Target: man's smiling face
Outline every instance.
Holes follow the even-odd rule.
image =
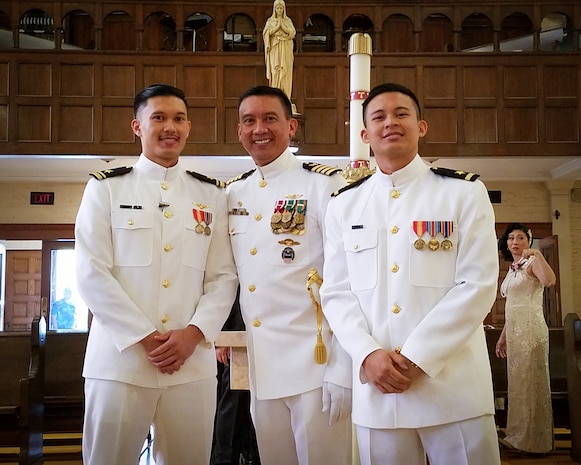
[[[274,96],[267,95],[263,96],[249,96],[242,101],[239,107],[239,115],[238,134],[239,140],[258,166],[265,166],[277,158],[288,146],[290,137],[295,134],[297,127],[296,119],[288,117],[280,100]]]

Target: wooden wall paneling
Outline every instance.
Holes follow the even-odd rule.
[[[176,65],[162,65],[144,64],[142,71],[143,74],[141,79],[143,88],[153,84],[162,83],[177,86],[177,72]]]
[[[497,103],[498,86],[495,67],[489,66],[468,66],[462,68],[462,87],[464,107],[462,120],[464,125],[463,138],[463,143],[498,143],[498,117],[496,108]]]
[[[376,83],[371,86],[386,82],[391,82],[403,85],[409,88],[416,93],[418,89],[416,74],[417,75],[416,67],[406,66],[385,66],[378,70],[379,79],[374,81]]]
[[[503,80],[504,88],[504,111],[505,143],[535,143],[539,141],[539,105],[542,101],[539,97],[539,78],[537,66],[504,66],[504,76]]]
[[[102,109],[102,137],[101,142],[106,143],[115,143],[132,144],[136,142],[136,137],[133,133],[130,125],[133,118],[133,109],[132,102],[125,105],[111,104],[104,103]]]
[[[89,143],[93,142],[94,112],[93,102],[94,92],[94,82],[95,68],[93,64],[62,64],[58,75],[60,103],[57,108],[58,112],[55,123],[58,127],[55,134],[59,142],[80,142]]]
[[[17,105],[17,142],[51,142],[51,108],[50,104],[42,105],[37,105],[30,103],[21,103]]]
[[[450,143],[454,144],[458,142],[458,111],[457,106],[460,100],[457,94],[457,81],[456,68],[452,67],[442,67],[426,66],[423,70],[424,74],[423,83],[424,118],[428,122],[429,128],[428,132],[424,138],[424,143],[426,146],[437,143]]]
[[[237,133],[237,127],[239,120],[238,111],[237,107],[232,104],[225,108],[225,119],[224,127],[223,138],[226,144],[235,144],[236,146],[240,146],[239,153],[246,153],[240,144]]]
[[[256,85],[263,84],[268,84],[265,75],[265,68],[261,65],[256,65],[253,63],[247,65],[224,64],[222,71],[222,83],[224,91],[224,100],[232,99],[237,102],[241,94],[248,89]]]
[[[302,87],[304,95],[304,112],[305,116],[304,141],[305,145],[332,144],[338,144],[337,126],[339,118],[337,112],[338,101],[342,98],[338,94],[337,85],[338,87],[337,67],[329,65],[323,66],[305,66],[303,70],[304,76],[304,81],[296,84]],[[343,118],[341,114],[341,123],[344,124]]]
[[[545,104],[544,121],[545,139],[547,143],[578,143],[580,139],[579,102],[576,96],[577,89],[579,88],[579,81],[577,69],[572,66],[543,66],[544,100]],[[562,124],[562,121],[569,121],[569,124]]]
[[[166,75],[175,76],[176,84],[186,90],[191,109],[206,112],[212,107],[216,109],[215,121],[205,132],[202,125],[194,138],[207,142],[191,143],[196,154],[240,154],[240,148],[236,135],[229,126],[226,108],[235,108],[240,93],[253,85],[266,83],[262,53],[193,53],[189,52],[133,54],[105,52],[52,51],[17,51],[7,54],[3,67],[8,90],[5,97],[0,94],[0,140],[5,139],[0,146],[0,153],[22,154],[79,153],[110,155],[133,155],[139,147],[130,132],[125,132],[132,117],[133,99],[150,75],[160,79]],[[422,146],[426,156],[578,156],[581,66],[576,53],[549,54],[391,54],[375,53],[372,58],[371,86],[388,81],[400,82],[415,91],[423,107],[432,111],[430,118],[445,118],[433,110],[448,111],[455,107],[457,114],[444,130],[436,133],[432,120],[428,141],[437,135],[444,140]],[[295,56],[293,98],[298,110],[305,118],[305,139],[300,152],[316,155],[346,154],[348,141],[345,130],[345,113],[349,98],[349,59],[346,53],[304,53]],[[316,121],[311,120],[311,109],[316,110],[316,119],[326,109],[337,126],[319,131]],[[111,131],[114,125],[123,130],[121,135]],[[93,135],[86,129],[93,118]],[[234,109],[231,122],[237,125],[237,115]],[[116,114],[116,107],[127,110],[123,115]],[[216,135],[216,142],[210,142],[209,134]],[[94,96],[88,96],[92,84]],[[156,61],[163,58],[163,64],[158,66]],[[77,118],[84,123],[75,126]]]
[[[134,64],[104,64],[102,67],[102,77],[101,75],[102,88],[101,97],[124,97],[133,99],[137,85],[136,80],[136,68]]]
[[[538,124],[538,110],[530,106],[510,106],[506,105],[504,114],[505,138],[505,143],[535,143],[539,141]]]
[[[578,106],[569,104],[569,102],[565,102],[564,106],[554,105],[545,109],[545,116],[544,127],[546,134],[546,143],[574,143],[576,144],[580,142],[580,133],[579,110]],[[563,124],[562,121],[568,121],[568,124]]]
[[[95,69],[93,63],[83,64],[65,64],[60,64],[59,81],[59,97],[94,97],[94,79]]]
[[[52,97],[52,63],[32,62],[30,63],[21,63],[17,64],[18,73],[17,74],[17,94],[19,97],[23,96],[27,97],[31,96],[38,97]]]
[[[90,143],[94,142],[93,135],[94,120],[93,115],[93,107],[89,104],[84,105],[60,105],[59,124],[58,134],[60,143],[73,142]]]
[[[210,104],[207,106],[203,106],[197,105],[193,107],[191,105],[188,111],[188,116],[192,124],[190,135],[188,139],[188,144],[198,144],[202,143],[211,144],[215,144],[218,142],[217,131],[217,109],[214,105]],[[232,128],[226,127],[226,131]]]
[[[216,99],[218,96],[218,68],[215,66],[184,66],[183,71],[183,88],[189,104],[192,100],[201,99]]]
[[[117,14],[113,12],[120,11],[120,6],[105,16],[103,22],[102,45],[102,50],[136,50],[137,44],[137,38],[135,16],[130,13],[124,14]],[[124,11],[126,12],[131,9],[125,5],[123,5]]]
[[[135,93],[141,89],[141,83],[144,78],[145,59],[137,63],[129,64],[126,57],[118,63],[112,64],[106,64],[102,66],[102,91],[100,97],[100,104],[96,111],[100,114],[95,117],[95,124],[100,123],[95,130],[95,137],[99,137],[98,142],[106,146],[110,145],[118,148],[109,150],[115,154],[126,151],[131,154],[139,153],[140,147],[138,140],[133,133],[130,124],[133,117],[133,102]]]
[[[9,96],[8,90],[9,92],[9,63],[2,61],[0,64],[0,98]]]
[[[0,141],[4,142],[8,140],[8,129],[9,125],[8,123],[9,81],[9,62],[0,62]]]

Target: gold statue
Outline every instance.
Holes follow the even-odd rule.
[[[266,76],[271,87],[281,88],[285,93],[291,99],[293,66],[294,59],[293,52],[293,40],[296,34],[296,31],[291,19],[286,15],[286,6],[284,0],[275,0],[273,6],[273,12],[266,22],[263,32],[266,68]]]
[[[327,352],[322,336],[322,322],[323,314],[321,304],[316,300],[311,285],[316,284],[320,288],[323,282],[322,278],[315,268],[311,268],[308,275],[306,284],[316,313],[317,321],[317,341],[314,353],[315,362],[318,364],[325,364],[327,360]]]

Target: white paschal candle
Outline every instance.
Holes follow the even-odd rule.
[[[368,144],[364,143],[361,139],[360,133],[363,128],[362,109],[362,103],[367,96],[370,90],[370,74],[371,64],[372,42],[371,37],[365,33],[354,33],[349,40],[350,77],[350,162],[363,161],[368,163],[370,156],[370,150]]]

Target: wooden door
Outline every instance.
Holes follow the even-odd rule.
[[[556,274],[556,282],[555,286],[549,288],[545,288],[543,305],[545,318],[549,327],[563,327],[562,318],[560,296],[559,262],[558,245],[558,237],[554,235],[539,240],[539,248],[547,261]]]
[[[4,331],[25,331],[30,329],[33,317],[40,314],[41,288],[41,251],[35,250],[16,250],[6,252],[6,277]]]

